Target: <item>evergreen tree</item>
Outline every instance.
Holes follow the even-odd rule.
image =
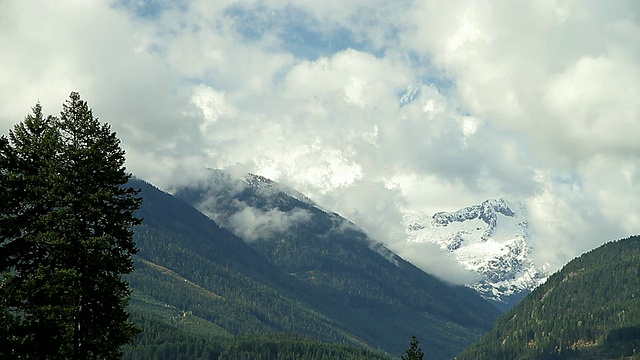
[[[53,226],[52,217],[57,205],[50,194],[49,186],[60,143],[54,126],[55,118],[43,116],[41,107],[38,103],[33,110],[33,115],[28,116],[9,133],[9,139],[3,136],[0,142],[0,186],[3,190],[0,202],[0,276],[0,298],[2,302],[2,330],[0,355],[8,355],[8,351],[17,357],[34,349],[39,342],[43,353],[59,347],[58,341],[62,330],[56,322],[62,307],[46,307],[53,301],[48,297],[59,290],[48,280],[59,276],[54,266],[55,258],[52,252]]]
[[[415,335],[412,338],[409,349],[405,350],[406,354],[406,356],[401,356],[402,360],[423,360],[424,354],[420,348],[418,346],[419,343]]]
[[[5,190],[0,199],[0,318],[3,322],[0,331],[0,357],[98,359],[120,358],[120,347],[129,342],[138,331],[128,320],[126,309],[130,293],[128,285],[120,276],[133,270],[132,255],[137,252],[131,227],[141,222],[132,215],[140,204],[137,191],[125,185],[130,177],[124,166],[124,153],[116,136],[107,124],[101,124],[75,91],[63,106],[60,118],[44,117],[40,105],[36,105],[32,114],[0,140],[0,184]]]

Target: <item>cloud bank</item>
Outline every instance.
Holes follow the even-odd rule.
[[[490,198],[502,197],[526,203],[531,219],[536,259],[557,268],[582,252],[608,241],[640,231],[640,96],[640,5],[635,1],[463,1],[286,1],[190,1],[177,3],[163,0],[80,1],[62,0],[53,3],[31,0],[6,0],[0,4],[0,127],[4,133],[40,100],[46,112],[56,113],[71,90],[80,92],[100,118],[112,124],[127,151],[130,171],[164,188],[195,181],[206,166],[260,174],[300,190],[323,207],[336,211],[363,227],[375,238],[398,250],[403,240],[402,212],[450,211]],[[268,227],[261,214],[248,212],[237,220]]]

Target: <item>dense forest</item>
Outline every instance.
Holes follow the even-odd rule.
[[[134,236],[140,252],[135,256],[135,271],[127,277],[133,289],[131,309],[145,320],[178,328],[191,337],[225,339],[238,336],[260,336],[272,333],[286,333],[327,343],[357,346],[399,356],[405,350],[409,338],[414,334],[425,340],[424,346],[434,359],[449,358],[490,329],[491,321],[499,315],[498,311],[470,290],[445,284],[400,259],[394,264],[363,239],[335,236],[315,236],[310,230],[288,237],[285,255],[290,257],[289,264],[280,262],[221,227],[190,205],[139,180],[132,180],[131,186],[142,189],[141,194],[145,200],[137,215],[145,220],[136,229]],[[317,212],[323,221],[325,213]],[[293,270],[294,265],[304,270]],[[312,279],[315,271],[317,282]]]
[[[136,228],[135,238],[140,250],[135,257],[135,271],[126,277],[133,289],[129,309],[134,323],[144,331],[125,349],[125,359],[360,359],[389,359],[387,355],[366,345],[326,317],[299,301],[306,296],[306,288],[282,274],[243,242],[221,228],[190,206],[140,180],[132,180],[131,185],[142,189],[145,201],[138,215],[144,218],[144,223]]]
[[[201,183],[178,189],[175,196],[191,204],[230,230],[229,218],[247,211],[260,214],[305,214],[304,221],[289,222],[286,228],[277,227],[261,232],[259,239],[243,238],[247,244],[292,281],[300,282],[316,296],[311,301],[314,307],[330,317],[346,323],[354,335],[395,354],[401,354],[407,337],[415,333],[429,339],[425,346],[434,358],[449,358],[489,329],[492,322],[501,313],[472,290],[461,286],[453,286],[425,273],[373,240],[359,227],[337,214],[324,211],[302,195],[266,178],[250,174],[240,179],[219,170],[211,170],[211,177]]]
[[[495,322],[493,330],[479,341],[458,355],[457,359],[591,359],[640,358],[640,236],[632,237],[608,243],[573,260]]]
[[[274,333],[263,335],[223,337],[208,337],[197,334],[193,331],[186,331],[136,315],[133,320],[146,330],[131,345],[125,348],[124,360],[174,359],[246,360],[319,360],[349,359],[356,360],[392,360],[390,356],[380,352],[360,347],[323,342],[308,337],[304,337],[282,333]]]
[[[134,290],[131,307],[142,311],[148,315],[168,312],[172,308],[202,319],[223,334],[257,334],[274,331],[296,332],[302,335],[314,335],[325,341],[350,342],[349,338],[339,331],[324,317],[298,301],[292,295],[305,292],[274,269],[248,246],[189,206],[164,193],[141,182],[133,183],[142,188],[145,201],[139,214],[144,218],[144,223],[136,229],[135,238],[140,250],[135,259],[135,271],[127,278]]]

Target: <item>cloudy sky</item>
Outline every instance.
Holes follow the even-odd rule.
[[[23,118],[39,100],[47,113],[57,113],[71,91],[78,91],[100,118],[116,129],[128,153],[128,170],[166,189],[191,181],[205,166],[257,173],[297,188],[325,207],[338,212],[359,224],[379,240],[391,244],[402,238],[402,212],[430,213],[449,211],[499,196],[526,204],[534,234],[535,258],[558,267],[569,259],[604,242],[640,232],[640,3],[636,0],[436,0],[266,0],[262,1],[68,0],[0,0],[0,131],[4,133]]]

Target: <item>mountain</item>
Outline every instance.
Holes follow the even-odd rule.
[[[425,273],[396,255],[381,244],[373,241],[357,226],[337,214],[322,210],[302,194],[262,177],[251,175],[238,179],[220,171],[211,171],[211,177],[205,181],[177,190],[175,196],[194,206],[226,229],[243,239],[249,247],[259,254],[289,279],[307,285],[309,296],[304,301],[354,337],[393,354],[401,354],[406,346],[406,339],[415,334],[424,341],[420,344],[432,354],[433,359],[450,357],[489,329],[499,311],[472,290],[461,286],[451,286]]]
[[[329,319],[320,315],[296,299],[297,293],[306,290],[286,277],[263,257],[234,235],[223,229],[191,206],[143,182],[133,181],[132,186],[142,189],[143,205],[137,215],[143,218],[143,224],[136,228],[134,237],[140,252],[135,256],[135,270],[128,278],[134,291],[132,304],[156,308],[176,309],[183,318],[205,319],[211,325],[212,333],[227,335],[258,333],[275,330],[318,336],[324,340],[349,342],[350,337],[335,328]],[[296,317],[297,323],[291,318]]]
[[[493,330],[479,341],[461,353],[456,359],[640,359],[640,235],[608,243],[571,261],[495,322]]]
[[[143,218],[143,224],[136,228],[134,236],[140,252],[134,257],[135,269],[127,278],[133,290],[130,308],[132,319],[144,330],[131,348],[126,349],[124,359],[164,358],[219,358],[214,354],[224,354],[227,359],[273,359],[279,350],[297,348],[297,344],[304,344],[304,348],[310,351],[321,348],[355,355],[347,358],[360,358],[356,354],[366,354],[362,358],[381,359],[389,357],[374,351],[375,345],[355,336],[338,321],[323,314],[313,307],[308,297],[315,295],[307,285],[284,274],[239,238],[222,228],[191,206],[141,180],[132,180],[129,185],[142,190],[143,203],[136,215]],[[240,347],[243,356],[231,356],[232,350],[238,348],[238,341],[253,349],[255,342],[269,344],[270,352],[274,357],[260,356]],[[256,338],[257,335],[274,333],[295,334],[303,337],[304,342],[297,338]],[[351,345],[359,348],[331,348],[326,343]],[[327,307],[336,305],[328,298]],[[243,340],[238,335],[250,336]]]
[[[429,242],[434,243],[447,252],[462,266],[479,274],[478,280],[468,285],[477,291],[486,299],[493,301],[501,308],[506,310],[537,286],[545,281],[548,275],[544,269],[535,265],[530,257],[531,248],[529,244],[530,234],[524,206],[520,204],[513,204],[503,199],[489,199],[480,204],[469,206],[453,212],[439,212],[429,218],[409,213],[405,217],[407,239],[412,242]]]

